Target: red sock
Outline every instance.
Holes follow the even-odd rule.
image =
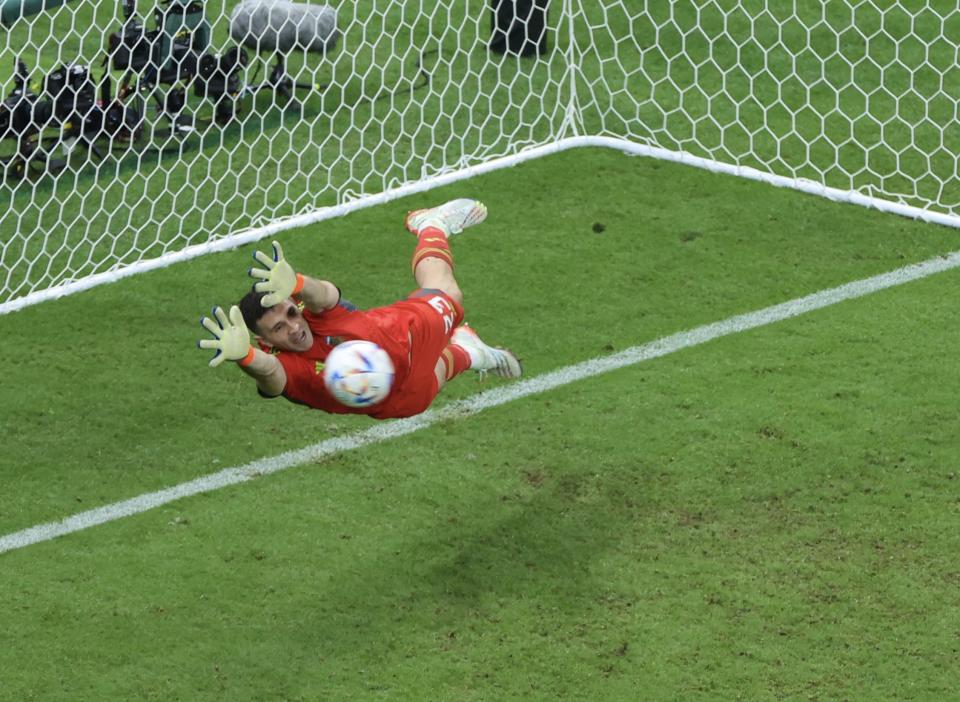
[[[444,233],[438,228],[428,227],[421,231],[418,237],[418,242],[413,255],[412,266],[414,270],[423,259],[433,257],[441,259],[453,268],[454,264],[448,241]]]
[[[450,380],[464,371],[470,368],[471,360],[468,352],[458,345],[449,343],[442,353],[442,358],[446,368],[446,380]]]

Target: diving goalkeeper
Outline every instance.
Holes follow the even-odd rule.
[[[301,275],[287,262],[279,243],[273,242],[273,257],[258,251],[253,256],[264,268],[250,268],[249,275],[260,282],[227,314],[220,306],[213,309],[213,318],[203,317],[200,323],[214,338],[198,341],[199,348],[216,350],[209,366],[214,367],[231,360],[256,381],[259,393],[265,397],[283,396],[290,401],[328,412],[365,414],[377,419],[408,417],[425,411],[446,382],[468,369],[514,378],[521,377],[521,364],[512,352],[484,344],[473,329],[463,323],[463,296],[453,273],[453,259],[448,239],[487,218],[485,205],[472,199],[456,199],[437,207],[408,213],[404,225],[418,239],[411,264],[418,288],[405,300],[363,312],[341,298],[340,289],[330,282]],[[324,385],[323,362],[336,344],[352,340],[372,341],[386,351],[394,365],[394,377],[389,393],[382,401],[367,407],[352,407],[340,403]],[[254,333],[258,348],[251,346],[249,330]]]

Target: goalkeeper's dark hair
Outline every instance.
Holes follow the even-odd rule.
[[[268,293],[264,292],[258,292],[252,289],[237,303],[240,309],[246,326],[252,333],[259,333],[258,328],[259,319],[271,308],[263,306],[261,300]]]

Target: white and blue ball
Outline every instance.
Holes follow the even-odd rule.
[[[390,392],[394,377],[394,367],[389,355],[375,343],[361,340],[343,342],[332,349],[324,362],[324,381],[327,388],[337,401],[349,407],[358,408],[373,406],[385,399]]]

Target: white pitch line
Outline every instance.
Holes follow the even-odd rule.
[[[810,295],[672,335],[610,355],[596,358],[515,383],[498,387],[408,419],[378,424],[355,434],[329,439],[307,447],[224,470],[161,490],[72,515],[60,521],[41,524],[0,537],[0,554],[142,512],[182,498],[208,492],[318,460],[331,455],[399,437],[431,426],[447,419],[469,415],[531,395],[547,391],[583,379],[659,357],[725,336],[767,325],[848,300],[955,268],[960,266],[960,250],[873,277],[826,289]]]

